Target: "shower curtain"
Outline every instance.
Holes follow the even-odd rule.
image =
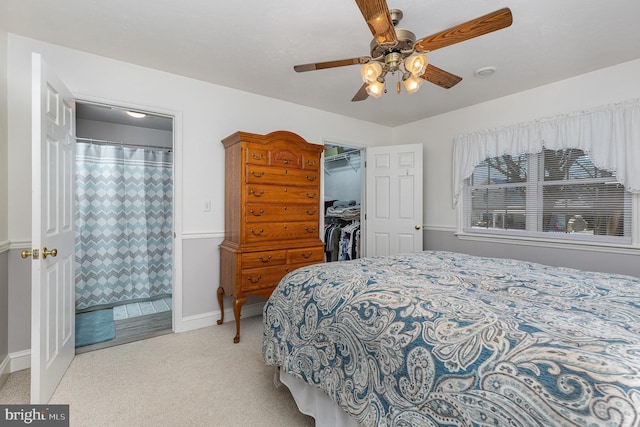
[[[172,288],[172,197],[173,193],[171,153],[163,150],[154,150],[82,143],[78,143],[76,155],[76,240],[75,244],[76,270],[76,310],[146,299],[171,294]]]

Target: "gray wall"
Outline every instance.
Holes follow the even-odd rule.
[[[216,292],[219,285],[219,251],[218,246],[224,239],[220,238],[207,238],[187,239],[183,240],[183,283],[193,284],[188,287],[183,286],[182,300],[183,304],[183,316],[187,317],[217,311],[218,307]],[[225,301],[225,307],[231,307],[231,301]],[[209,290],[204,292],[201,290]]]
[[[0,252],[0,367],[8,355],[8,335],[9,331],[8,294],[8,257],[9,251],[4,251]],[[0,371],[0,387],[1,387],[5,379],[1,370]]]
[[[19,352],[29,350],[31,346],[31,261],[22,259],[20,255],[21,249],[11,249],[8,253],[8,290],[11,303],[8,308],[8,313],[9,317],[8,324],[8,347],[9,353]]]
[[[518,259],[548,265],[566,267],[592,271],[597,271],[622,274],[640,277],[640,267],[637,254],[613,253],[587,249],[579,251],[553,247],[544,247],[512,242],[507,243],[465,240],[459,239],[453,231],[439,230],[425,230],[424,239],[424,249],[458,252],[481,256]]]
[[[0,26],[0,367],[8,356],[8,311],[9,307],[8,300],[8,249],[9,245],[8,238],[8,167],[7,163],[8,155],[7,96],[7,33]],[[4,383],[6,377],[0,369],[0,387]]]

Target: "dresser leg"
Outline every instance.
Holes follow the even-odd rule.
[[[217,296],[220,309],[220,318],[217,322],[218,326],[219,325],[223,324],[224,318],[224,312],[223,301],[224,289],[220,286],[217,290]]]
[[[238,343],[240,339],[240,320],[241,310],[247,299],[243,297],[241,298],[236,298],[233,303],[233,308],[236,325],[236,335],[234,338],[234,343]]]

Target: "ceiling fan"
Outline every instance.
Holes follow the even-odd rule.
[[[377,98],[385,91],[385,76],[399,72],[397,87],[398,94],[401,88],[400,83],[401,78],[408,93],[415,93],[424,80],[448,89],[460,82],[462,78],[429,64],[425,53],[508,27],[512,24],[512,15],[509,8],[504,8],[472,20],[417,40],[415,34],[406,29],[396,28],[403,16],[402,11],[395,9],[389,10],[385,0],[355,0],[374,38],[370,46],[370,56],[298,65],[294,66],[295,72],[302,72],[353,65],[362,65],[361,70],[364,83],[351,101],[362,101],[370,95]]]

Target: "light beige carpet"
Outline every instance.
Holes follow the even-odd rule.
[[[70,404],[71,426],[314,426],[314,419],[300,413],[286,387],[275,388],[273,381],[274,368],[266,366],[261,356],[262,320],[260,316],[242,319],[241,342],[233,345],[235,326],[233,322],[179,334],[171,334],[77,355],[50,402]],[[29,371],[21,371],[11,375],[0,393],[0,403],[27,403],[29,391]]]

